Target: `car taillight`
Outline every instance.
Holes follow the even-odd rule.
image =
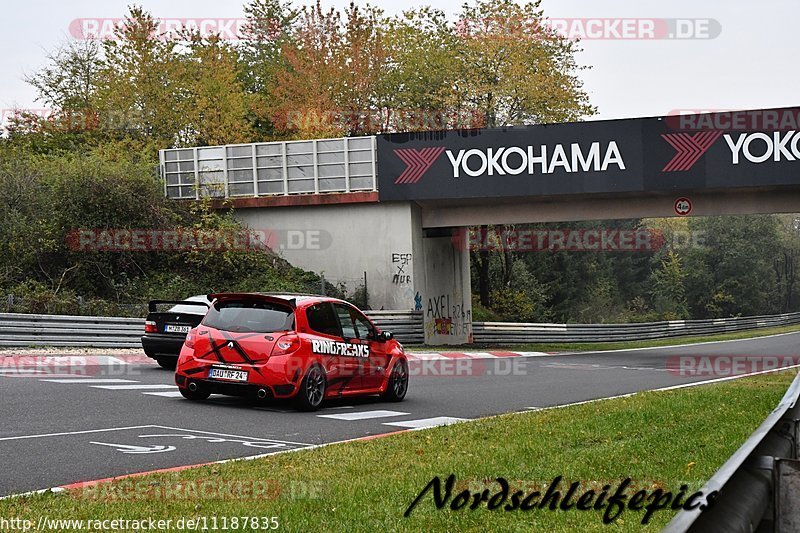
[[[300,348],[300,339],[298,335],[292,333],[281,336],[274,345],[270,356],[284,355],[292,353]]]
[[[187,333],[184,343],[186,347],[190,348],[194,348],[194,345],[196,337],[196,329],[194,328]]]
[[[159,330],[157,330],[157,326],[155,321],[147,320],[146,322],[145,320],[145,325],[144,329],[145,333],[155,333]]]

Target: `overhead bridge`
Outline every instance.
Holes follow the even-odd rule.
[[[472,340],[468,233],[457,229],[474,225],[706,215],[800,212],[800,108],[773,109],[470,130],[461,130],[172,149],[159,152],[165,195],[176,200],[210,197],[233,204],[236,217],[253,229],[278,235],[276,248],[293,264],[334,278],[367,279],[370,307],[424,311],[426,342],[439,344],[460,343]]]

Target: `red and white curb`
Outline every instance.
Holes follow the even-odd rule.
[[[449,352],[445,351],[429,352],[406,352],[406,355],[409,360],[417,360],[421,361],[432,360],[471,359],[498,359],[518,357],[543,357],[556,355],[556,352],[533,352],[511,351],[498,351],[494,350],[483,352]]]

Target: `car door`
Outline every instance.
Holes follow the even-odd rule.
[[[356,388],[361,384],[358,380],[358,362],[353,358],[342,355],[341,344],[345,343],[336,313],[330,302],[319,302],[306,308],[306,314],[309,330],[305,335],[311,352],[322,357],[327,377],[327,384],[329,392],[336,393]]]
[[[354,318],[355,309],[346,304],[338,303],[333,304],[342,333],[344,341],[347,345],[345,358],[349,359],[354,368],[356,377],[353,382],[355,388],[366,388],[369,381],[370,364],[369,366],[369,355],[371,348],[369,340],[366,337],[362,338],[359,335]]]
[[[356,308],[350,307],[350,313],[355,329],[356,334],[360,342],[369,346],[368,357],[362,359],[360,366],[362,386],[367,389],[377,388],[381,385],[385,377],[386,370],[389,360],[389,356],[386,349],[386,343],[375,340],[375,331],[374,327],[368,319]]]

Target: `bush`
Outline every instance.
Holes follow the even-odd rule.
[[[177,202],[164,197],[163,186],[156,178],[154,166],[107,146],[100,152],[90,152],[84,155],[68,154],[30,155],[0,145],[0,184],[5,194],[0,197],[0,211],[7,214],[0,218],[0,295],[14,295],[14,311],[39,313],[106,314],[140,314],[149,299],[176,299],[218,291],[264,292],[273,291],[320,293],[321,276],[294,267],[269,249],[207,251],[195,248],[187,251],[129,251],[121,252],[81,250],[71,238],[75,229],[142,229],[237,232],[243,228],[230,211],[219,210],[209,199],[191,203]],[[326,294],[344,297],[343,292],[326,282]]]

